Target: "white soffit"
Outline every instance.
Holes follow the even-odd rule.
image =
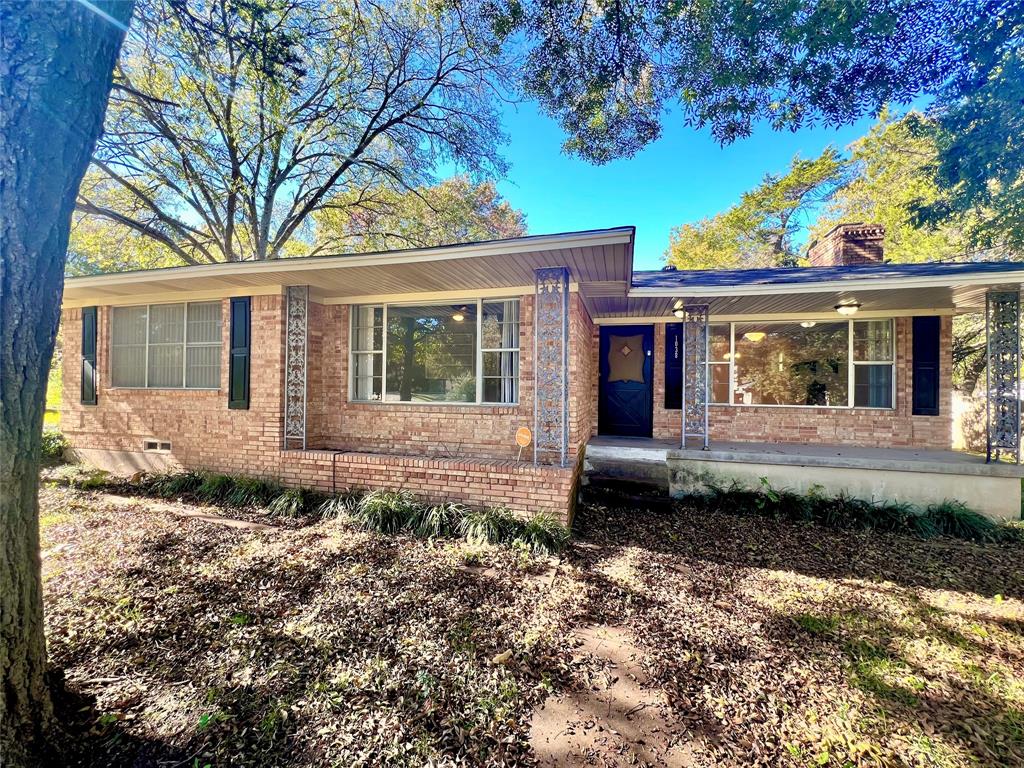
[[[316,298],[375,296],[395,294],[465,291],[531,285],[535,282],[534,269],[564,265],[570,269],[574,282],[616,286],[618,295],[623,296],[631,278],[634,228],[621,228],[373,254],[359,254],[194,266],[70,278],[65,283],[64,298],[67,305],[139,300],[141,296],[165,295],[168,300],[215,293],[226,296],[277,292],[285,285],[310,285]]]
[[[951,314],[978,311],[984,307],[986,286],[939,286],[927,288],[866,290],[834,285],[826,291],[792,293],[782,286],[776,286],[774,292],[751,295],[726,295],[706,293],[699,295],[638,295],[634,289],[627,299],[608,297],[589,297],[594,319],[653,318],[672,318],[672,312],[677,300],[697,304],[708,303],[711,315],[721,318],[731,318],[739,316],[762,317],[837,316],[833,307],[840,302],[856,301],[862,304],[858,316],[893,314]]]

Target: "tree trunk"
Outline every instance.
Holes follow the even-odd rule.
[[[91,3],[35,2],[5,2],[0,8],[0,452],[0,721],[0,757],[5,765],[34,764],[52,714],[47,685],[38,527],[38,468],[47,376],[59,318],[67,246],[76,193],[102,125],[113,70],[133,6],[132,0],[95,0]],[[69,353],[77,350],[76,340],[69,340]]]

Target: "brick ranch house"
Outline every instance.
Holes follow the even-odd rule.
[[[634,228],[627,227],[411,250],[170,268],[67,279],[63,303],[64,339],[74,354],[65,354],[61,425],[79,459],[118,473],[181,467],[270,476],[323,490],[405,488],[423,497],[555,513],[568,521],[583,468],[655,479],[678,494],[716,477],[751,483],[767,475],[776,486],[821,486],[876,498],[963,498],[996,517],[1020,516],[1019,466],[952,452],[951,321],[960,312],[988,312],[990,330],[989,453],[1019,459],[1019,295],[1024,269],[1006,263],[885,264],[879,227],[843,224],[810,249],[810,267],[724,271],[632,271]]]

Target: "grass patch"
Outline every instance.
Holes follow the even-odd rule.
[[[535,555],[550,555],[561,551],[570,538],[570,531],[551,515],[543,512],[523,521],[506,507],[470,508],[454,501],[430,505],[422,503],[409,491],[380,489],[364,494],[353,490],[327,496],[306,488],[286,488],[274,479],[194,471],[164,473],[125,480],[112,480],[106,472],[95,471],[90,473],[77,472],[68,482],[82,489],[108,489],[116,492],[187,500],[241,509],[265,508],[270,517],[294,519],[311,517],[320,519],[349,518],[365,529],[387,534],[407,532],[421,538],[434,539],[463,537],[472,543],[515,546]]]
[[[163,498],[173,498],[185,495],[192,495],[203,485],[204,477],[200,472],[185,472],[183,473],[170,473],[154,476],[149,479],[149,490],[154,494]]]
[[[545,513],[540,513],[530,518],[523,524],[518,537],[528,548],[534,554],[550,555],[560,552],[568,542],[571,534],[569,530],[552,516]]]
[[[315,514],[321,519],[333,519],[350,516],[355,512],[362,496],[357,492],[346,492],[329,496],[316,507]]]
[[[947,500],[940,504],[929,506],[924,516],[934,527],[938,533],[958,538],[975,541],[990,541],[999,537],[999,526],[995,523],[974,511],[961,502]]]
[[[508,508],[502,507],[494,507],[469,510],[460,523],[459,533],[471,543],[479,544],[483,543],[492,544],[497,544],[511,541],[519,531],[521,524]]]
[[[308,488],[290,488],[282,491],[267,505],[267,512],[272,517],[295,518],[308,515],[318,506],[319,496]]]
[[[68,446],[68,442],[60,430],[53,428],[44,428],[41,440],[41,456],[46,459],[57,460],[63,458],[64,451]]]
[[[824,636],[833,634],[840,625],[840,621],[838,617],[832,616],[820,616],[812,614],[804,613],[793,616],[793,620],[800,628],[809,633],[816,636]]]
[[[202,482],[195,491],[195,495],[200,499],[209,503],[216,504],[226,503],[229,495],[235,487],[235,479],[228,475],[213,473],[207,473],[202,476]]]
[[[451,537],[457,534],[461,522],[467,514],[467,508],[460,504],[451,502],[444,502],[424,509],[415,530],[417,536],[430,539]]]
[[[240,476],[233,478],[233,487],[224,495],[224,502],[232,506],[243,507],[257,507],[266,506],[271,503],[283,493],[284,489],[281,484],[269,478]]]
[[[404,530],[414,530],[418,527],[422,514],[420,506],[413,495],[407,491],[376,490],[369,493],[360,500],[353,514],[353,518],[365,529],[388,534],[394,534]]]
[[[803,494],[773,488],[766,478],[762,478],[758,489],[747,488],[735,482],[728,486],[709,486],[707,492],[694,495],[712,510],[732,514],[757,514],[798,521],[810,521],[830,528],[872,530],[907,534],[925,539],[941,535],[978,542],[1024,539],[1024,528],[996,524],[958,501],[945,501],[923,509],[905,502],[875,502],[854,497],[844,493],[834,496],[824,495],[819,488]]]

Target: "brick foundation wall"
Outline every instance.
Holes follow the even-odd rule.
[[[429,459],[413,456],[351,452],[336,453],[322,450],[285,451],[280,454],[280,476],[286,484],[316,488],[324,491],[369,490],[381,488],[401,488],[409,490],[427,502],[456,501],[475,506],[506,506],[521,514],[549,513],[567,525],[571,523],[578,471],[576,466],[562,467],[547,465],[535,466],[519,462],[454,459]]]
[[[912,416],[912,350],[911,337],[912,317],[896,318],[896,398],[893,410],[864,409],[794,408],[763,406],[711,406],[709,415],[711,439],[724,441],[783,442],[844,444],[868,447],[909,447],[949,450],[952,444],[952,318],[943,316],[941,324],[940,349],[942,364],[940,372],[940,416]],[[680,410],[665,410],[664,402],[665,323],[656,323],[655,328],[654,404],[653,434],[654,438],[680,440]],[[592,343],[595,354],[598,348],[596,338]]]

